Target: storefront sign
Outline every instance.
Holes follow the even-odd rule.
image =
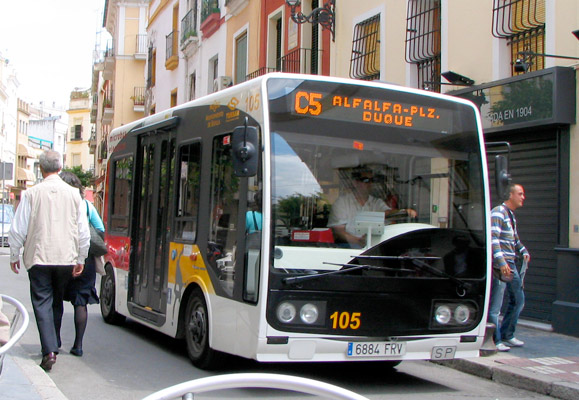
[[[470,100],[478,106],[481,113],[484,132],[492,132],[536,126],[554,124],[571,124],[575,122],[575,74],[573,68],[555,67],[479,86],[450,93],[456,96]]]

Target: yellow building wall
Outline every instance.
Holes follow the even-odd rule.
[[[244,26],[248,25],[248,50],[247,73],[251,73],[259,68],[259,58],[260,36],[261,32],[260,25],[260,1],[248,1],[248,5],[237,15],[231,18],[227,22],[227,39],[226,44],[227,48],[225,64],[225,68],[226,74],[234,78],[235,73],[234,68],[235,36]]]
[[[492,81],[493,55],[492,43],[493,45],[492,28],[493,2],[476,0],[450,1],[442,5],[442,49],[441,72],[452,71],[472,79],[476,76],[475,84],[480,84]],[[458,89],[452,85],[443,85],[442,92]],[[483,19],[479,16],[490,16]],[[443,84],[448,82],[442,78]]]

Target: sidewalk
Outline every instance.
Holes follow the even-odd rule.
[[[486,357],[438,362],[439,364],[504,384],[551,396],[558,399],[571,400],[579,399],[579,338],[557,334],[548,330],[548,326],[520,321],[517,330],[517,337],[526,342],[524,347],[511,349],[508,353],[499,353]],[[4,361],[4,368],[0,377],[0,397],[4,400],[67,400],[47,374],[17,345]]]
[[[548,325],[519,320],[516,332],[516,337],[525,342],[525,347],[513,348],[508,352],[498,352],[494,355],[470,359],[452,360],[437,363],[442,365],[507,385],[528,390],[560,399],[569,400],[579,399],[579,338],[553,333]]]

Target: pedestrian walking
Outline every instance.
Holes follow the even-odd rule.
[[[89,248],[90,236],[87,217],[79,191],[64,182],[58,175],[62,167],[61,155],[53,150],[47,150],[39,156],[40,169],[44,180],[23,193],[9,232],[10,262],[12,271],[18,275],[20,268],[20,252],[23,247],[22,261],[28,272],[32,304],[41,342],[42,358],[40,366],[46,371],[50,371],[55,362],[61,346],[60,329],[62,320],[64,291],[70,279],[82,273]]]
[[[87,324],[87,304],[98,304],[99,300],[95,286],[96,278],[96,265],[94,256],[90,255],[85,260],[85,266],[81,275],[71,280],[67,286],[64,297],[64,301],[70,301],[74,308],[75,339],[74,344],[70,351],[71,354],[81,357],[83,354],[83,339]],[[89,222],[100,232],[104,234],[104,224],[93,204],[86,199],[83,185],[80,180],[74,173],[67,171],[62,171],[59,176],[67,183],[73,187],[78,189],[80,194],[83,199],[83,206]]]
[[[510,184],[509,189],[509,199],[492,210],[491,217],[491,228],[493,263],[493,277],[489,313],[489,322],[493,323],[496,327],[494,335],[494,340],[498,351],[509,351],[511,347],[522,347],[525,343],[514,336],[519,316],[524,306],[524,295],[522,279],[517,266],[517,259],[523,259],[527,266],[530,259],[530,254],[520,240],[517,231],[514,211],[523,206],[525,198],[524,188],[518,184]],[[502,307],[505,290],[509,293],[509,301],[501,324],[499,324],[499,315]],[[508,281],[501,280],[501,275],[506,276],[512,273],[512,280]]]

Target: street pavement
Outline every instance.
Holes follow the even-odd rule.
[[[553,333],[549,325],[520,320],[517,328],[516,337],[525,342],[525,347],[513,348],[508,353],[494,353],[483,346],[485,357],[437,362],[438,364],[500,383],[565,400],[579,400],[579,338]],[[49,373],[44,372],[38,365],[39,359],[33,358],[20,344],[16,344],[6,355],[0,375],[0,400],[68,400],[52,380]],[[36,330],[36,325],[32,314],[28,329]],[[6,249],[0,248],[0,254],[8,254]]]
[[[520,321],[517,331],[517,337],[525,342],[525,347],[513,348],[507,353],[498,353],[477,358],[445,361],[439,364],[504,384],[550,396],[558,399],[573,400],[579,399],[579,338],[553,333],[547,325],[532,323],[528,321]],[[34,360],[17,344],[5,358],[3,370],[0,375],[0,398],[4,400],[63,400],[67,399],[50,378],[50,373],[45,373],[38,365],[38,360]],[[37,329],[33,320],[28,329]]]

